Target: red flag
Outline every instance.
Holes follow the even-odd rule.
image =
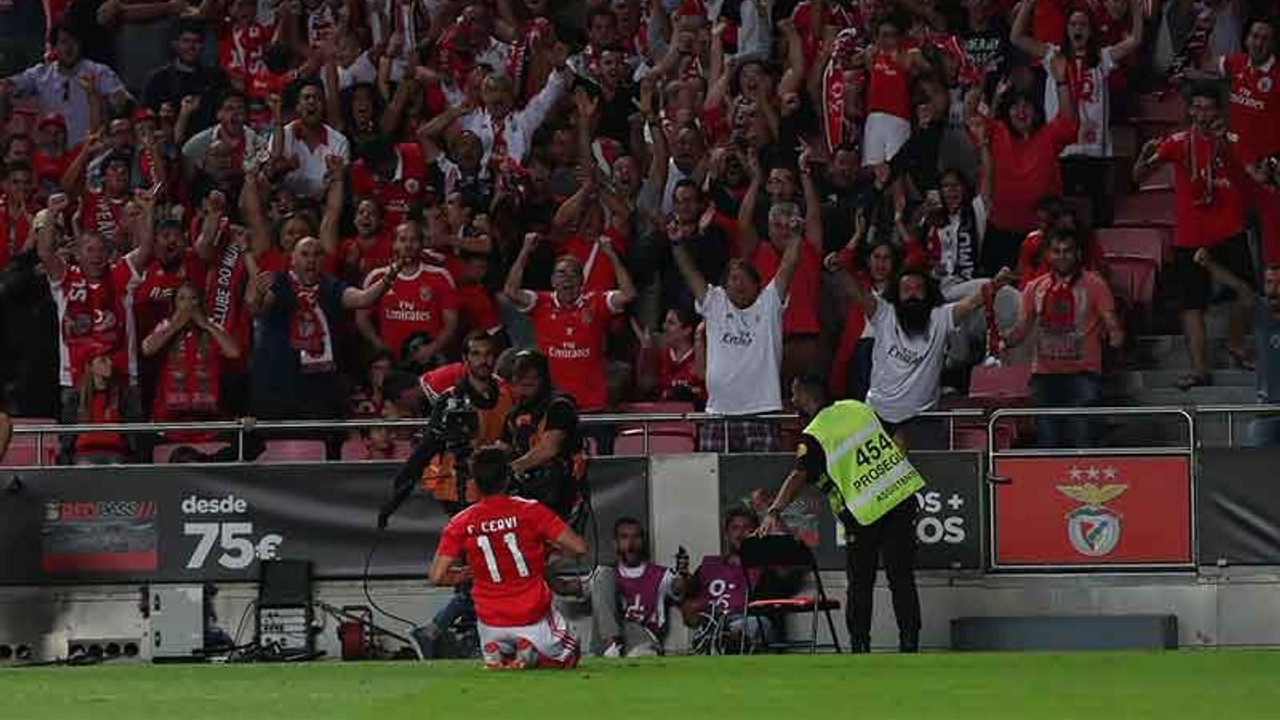
[[[1168,456],[1099,456],[1002,458],[995,460],[995,474],[1010,482],[996,486],[996,528],[995,561],[997,566],[1074,565],[1191,564],[1193,556],[1191,544],[1190,465],[1188,457]]]

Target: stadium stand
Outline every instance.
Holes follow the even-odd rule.
[[[419,374],[458,358],[460,338],[470,329],[490,329],[512,347],[541,343],[558,381],[594,410],[640,413],[702,408],[709,379],[695,326],[668,320],[666,309],[694,309],[671,256],[670,239],[684,237],[704,275],[717,282],[730,259],[743,259],[767,280],[779,261],[767,224],[768,206],[797,201],[806,215],[806,241],[823,252],[838,249],[861,227],[852,267],[869,278],[867,248],[887,240],[908,263],[926,265],[942,281],[995,276],[994,248],[1034,229],[1005,184],[1010,159],[993,150],[991,187],[973,145],[978,118],[996,118],[1013,96],[1029,97],[1035,115],[1058,113],[1052,69],[1024,51],[1044,49],[1059,57],[1077,43],[1128,55],[1115,69],[1081,49],[1064,77],[1080,126],[1058,170],[1045,176],[1089,238],[1129,327],[1126,350],[1108,355],[1107,399],[1119,404],[1248,402],[1254,357],[1237,334],[1199,370],[1172,349],[1186,347],[1176,315],[1185,274],[1178,182],[1197,156],[1169,157],[1139,179],[1129,178],[1149,146],[1188,127],[1186,88],[1203,77],[1220,84],[1233,156],[1262,180],[1277,117],[1266,63],[1273,42],[1246,43],[1253,18],[1268,18],[1269,4],[1235,0],[1209,12],[1221,20],[1205,42],[1160,3],[1038,0],[1042,8],[1023,17],[1013,2],[768,2],[769,19],[743,17],[741,3],[590,1],[572,17],[542,18],[516,2],[424,2],[409,29],[390,22],[380,2],[170,3],[153,23],[49,3],[47,17],[16,13],[13,52],[3,55],[0,229],[5,230],[0,398],[28,428],[38,416],[70,422],[389,417],[424,415],[422,398],[384,398],[381,383],[390,368]],[[627,321],[550,313],[544,323],[581,322],[590,339],[557,338],[505,307],[502,282],[528,232],[540,235],[519,281],[587,305],[618,287],[616,270],[600,250],[605,237],[642,292]],[[785,322],[787,377],[801,364],[827,369],[843,330],[849,297],[819,278],[820,253],[805,254]],[[990,406],[990,399],[1025,399],[1024,373],[976,368],[951,381],[947,407]],[[698,440],[693,423],[619,425],[615,452],[681,452]],[[101,345],[138,395],[80,405],[87,352]],[[941,187],[941,170],[953,168],[995,203],[975,226]],[[403,458],[410,446],[403,438],[376,448],[353,434],[332,459]],[[1230,230],[1249,231],[1253,276],[1271,234],[1263,221]],[[5,464],[45,463],[21,429]],[[271,442],[264,461],[311,458],[316,448]],[[131,460],[167,462],[173,447],[141,443]],[[1214,295],[1209,314],[1211,347],[1220,348],[1224,309]],[[1083,36],[1064,35],[1065,17],[1084,12]],[[1214,182],[1242,183],[1213,155]],[[196,290],[194,307],[173,305],[184,283]],[[552,270],[561,256],[577,258],[567,277]],[[878,34],[894,24],[905,32],[901,45]],[[319,240],[314,258],[299,250],[308,235]],[[850,372],[865,373],[869,355],[856,355]],[[97,237],[107,264],[91,258]],[[748,198],[755,216],[737,217]],[[695,198],[678,189],[691,177]]]

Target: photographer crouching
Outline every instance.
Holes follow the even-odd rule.
[[[586,457],[580,432],[577,408],[574,399],[552,387],[547,359],[536,351],[526,350],[517,353],[511,373],[511,386],[515,404],[506,421],[502,441],[511,448],[513,481],[511,494],[538,501],[549,507],[577,531],[581,531],[587,515]]]

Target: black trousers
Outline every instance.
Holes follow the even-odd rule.
[[[918,507],[914,499],[908,499],[870,525],[854,526],[852,536],[846,543],[846,568],[848,579],[846,620],[853,652],[869,650],[873,607],[873,592],[877,570],[882,558],[891,593],[899,633],[900,649],[906,651],[918,650],[921,614],[919,597],[913,574],[917,546],[915,524]]]

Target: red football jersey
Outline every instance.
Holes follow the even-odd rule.
[[[353,285],[359,285],[374,269],[392,264],[393,250],[390,235],[383,231],[371,238],[364,239],[357,236],[345,239],[340,243],[337,275],[347,283]]]
[[[245,79],[266,69],[265,60],[265,50],[276,39],[279,28],[278,23],[270,25],[252,22],[245,26],[237,28],[229,23],[222,28],[218,44],[220,65],[230,76]]]
[[[468,566],[474,576],[472,595],[479,620],[489,626],[506,627],[532,625],[546,616],[552,601],[552,592],[543,577],[547,546],[565,530],[566,525],[553,511],[538,502],[504,495],[486,497],[452,518],[443,531],[438,549],[439,554],[458,558],[465,552]]]
[[[493,334],[502,328],[502,322],[496,304],[485,286],[478,284],[465,284],[458,287],[458,299],[460,318],[460,326],[464,335],[472,330],[483,330]]]
[[[1235,150],[1220,146],[1215,154],[1213,140],[1192,130],[1186,130],[1169,135],[1158,144],[1156,160],[1173,163],[1175,167],[1175,185],[1176,221],[1175,246],[1187,248],[1214,246],[1244,230],[1244,208],[1240,191],[1230,180],[1231,169],[1226,166]]]
[[[813,334],[819,332],[818,308],[822,261],[816,249],[808,241],[801,239],[800,255],[788,291],[784,313],[784,334]],[[766,285],[772,280],[780,264],[780,254],[766,241],[758,245],[751,262],[760,274],[762,283]]]
[[[96,231],[101,234],[109,247],[114,247],[119,229],[126,221],[125,208],[128,201],[127,196],[112,199],[101,192],[85,192],[82,198],[79,214],[79,223],[81,231]]]
[[[910,91],[911,79],[906,70],[889,54],[876,51],[871,62],[867,101],[868,112],[881,112],[909,120],[912,116]]]
[[[424,203],[426,196],[426,169],[419,146],[414,143],[400,143],[395,146],[396,169],[391,179],[385,179],[370,169],[363,160],[357,160],[351,167],[351,192],[354,197],[375,197],[383,212],[383,226],[393,231],[407,216],[411,207]]]
[[[402,271],[379,301],[374,312],[375,321],[385,346],[399,358],[404,342],[416,332],[425,332],[434,339],[443,327],[443,312],[457,310],[457,294],[452,277],[442,268],[420,263],[415,271]],[[366,283],[367,287],[381,281],[390,268],[384,267],[371,272]]]
[[[136,338],[132,296],[142,278],[125,257],[115,261],[101,279],[89,280],[77,265],[68,265],[62,280],[49,279],[57,310],[61,329],[59,336],[60,382],[63,387],[77,387],[89,358],[88,354],[96,345],[111,349],[116,372],[137,378]]]
[[[657,378],[659,397],[664,400],[682,396],[686,392],[699,399],[704,400],[708,397],[704,380],[697,371],[695,359],[696,351],[692,347],[682,355],[677,355],[672,348],[660,348],[655,350],[655,374]]]
[[[572,396],[581,411],[601,410],[606,404],[606,370],[605,343],[611,318],[617,312],[611,299],[615,293],[584,293],[574,305],[562,306],[552,292],[538,292],[532,305],[523,310],[531,316],[537,346],[547,356],[553,385]]]
[[[1242,162],[1249,164],[1280,151],[1280,72],[1274,57],[1261,67],[1252,67],[1246,54],[1233,54],[1222,58],[1222,72],[1230,81],[1229,127],[1238,137],[1237,151]]]
[[[618,288],[615,268],[606,254],[600,251],[599,244],[594,237],[589,239],[581,235],[575,234],[562,239],[557,245],[557,255],[573,255],[583,266],[583,292],[606,292]],[[603,232],[609,237],[616,253],[621,257],[627,257],[627,235],[610,225]]]

